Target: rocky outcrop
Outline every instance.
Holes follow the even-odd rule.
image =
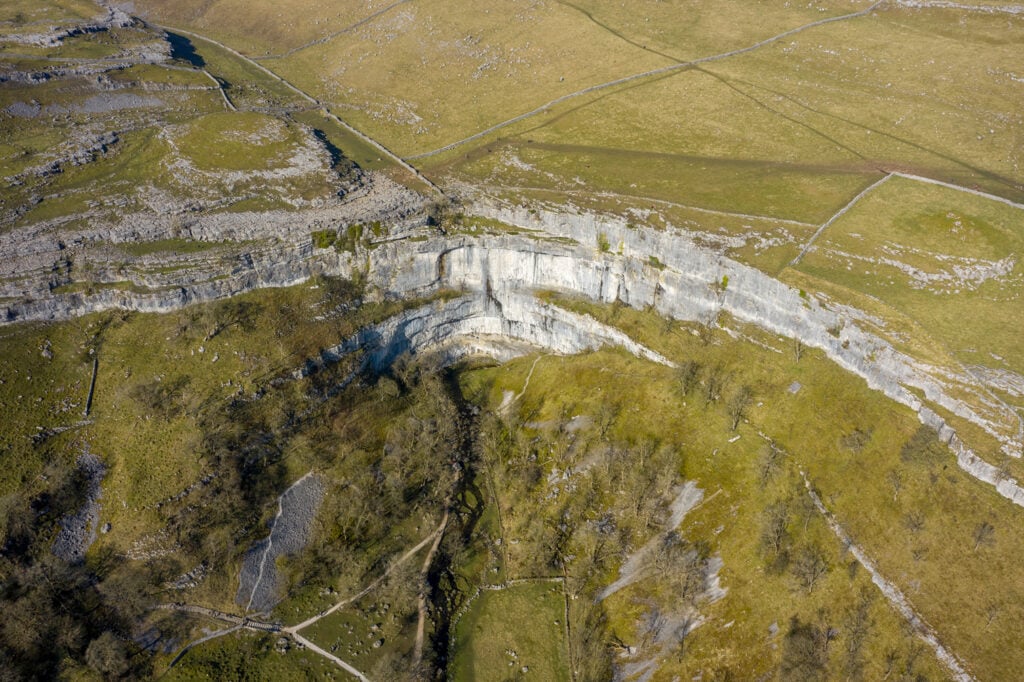
[[[573,353],[607,343],[623,345],[639,355],[663,361],[614,330],[538,302],[532,295],[538,290],[558,290],[598,301],[652,309],[669,318],[713,324],[722,314],[819,349],[843,368],[865,379],[869,386],[913,410],[952,447],[962,468],[1024,507],[1024,490],[965,446],[935,408],[940,408],[976,424],[1001,442],[1006,453],[1019,456],[1018,418],[967,372],[958,373],[919,362],[859,325],[857,312],[802,293],[753,268],[697,245],[684,231],[638,229],[617,218],[478,202],[470,212],[520,228],[516,231],[445,235],[426,230],[422,203],[399,203],[375,213],[392,223],[390,235],[351,253],[313,247],[309,228],[339,229],[359,212],[350,212],[319,223],[307,213],[283,215],[276,231],[266,216],[250,224],[226,216],[188,226],[193,239],[253,239],[254,246],[228,256],[183,258],[180,270],[149,272],[137,261],[131,282],[151,288],[146,292],[110,288],[87,294],[44,295],[33,303],[23,300],[7,306],[7,319],[60,319],[104,308],[162,311],[259,287],[292,285],[318,273],[348,277],[359,271],[377,295],[400,299],[431,295],[443,290],[463,290],[468,296],[436,307],[408,312],[362,333],[328,352],[327,360],[362,349],[373,366],[381,367],[405,350],[433,348],[453,359],[475,351],[505,359],[522,351],[523,344]],[[139,237],[151,238],[162,233],[140,228]],[[32,260],[28,249],[21,248],[21,263]],[[14,247],[37,242],[13,240]]]
[[[73,513],[67,515],[58,522],[60,527],[52,547],[53,554],[67,562],[75,564],[80,563],[84,560],[86,552],[96,539],[100,512],[99,500],[102,495],[101,483],[106,473],[106,469],[101,460],[93,453],[86,451],[78,459],[77,463],[80,475],[84,482],[85,499],[81,507]]]
[[[278,558],[295,554],[305,547],[311,537],[314,518],[325,493],[323,482],[314,473],[309,473],[298,480],[278,498],[278,511],[270,525],[270,532],[267,537],[255,543],[245,555],[240,575],[236,602],[245,607],[246,612],[268,612],[277,604],[286,585],[284,578],[277,571],[276,562]]]
[[[0,299],[8,299],[0,308],[0,322],[64,320],[92,312],[115,309],[162,313],[196,302],[215,300],[258,288],[288,286],[302,282],[318,274],[349,276],[358,259],[351,253],[315,248],[310,235],[318,230],[338,230],[355,223],[369,224],[377,221],[388,226],[392,238],[408,236],[426,224],[423,198],[382,177],[368,176],[363,186],[349,194],[339,205],[310,210],[255,213],[219,213],[196,215],[173,213],[155,196],[153,212],[128,216],[115,225],[89,215],[80,216],[85,227],[70,228],[60,222],[48,221],[5,233],[0,249]],[[134,257],[129,249],[142,243],[168,243],[165,249]],[[187,248],[175,251],[174,243]]]
[[[675,365],[663,356],[636,342],[620,331],[602,324],[588,316],[580,315],[540,301],[535,296],[506,291],[489,297],[473,294],[430,304],[396,315],[381,323],[366,328],[337,346],[324,351],[317,360],[309,362],[294,373],[295,379],[308,375],[327,363],[336,362],[357,352],[364,354],[357,372],[366,369],[377,372],[387,368],[402,354],[428,351],[438,355],[442,363],[451,364],[465,357],[476,355],[490,356],[502,362],[541,349],[567,354],[595,350],[605,345],[620,346],[639,357],[670,366]]]
[[[43,31],[18,33],[13,32],[0,37],[0,43],[9,43],[37,47],[55,47],[60,45],[65,39],[76,36],[107,31],[113,28],[121,28],[131,26],[137,21],[122,10],[111,8],[106,8],[106,13],[90,22],[71,23],[64,26],[59,25],[49,26]]]

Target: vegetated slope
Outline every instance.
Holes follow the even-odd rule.
[[[573,358],[546,357],[458,374],[461,392],[478,407],[461,409],[441,376],[409,363],[335,393],[349,366],[328,367],[304,380],[280,382],[282,376],[331,337],[341,336],[385,310],[370,308],[313,322],[309,314],[353,301],[338,285],[322,281],[318,287],[254,293],[238,300],[164,315],[98,316],[76,323],[12,329],[5,342],[5,409],[17,416],[6,447],[30,468],[8,486],[3,559],[17,591],[4,597],[23,614],[21,640],[5,630],[4,646],[20,670],[58,664],[72,670],[105,665],[87,653],[102,628],[118,633],[114,651],[129,652],[148,642],[156,653],[131,656],[135,672],[159,671],[206,620],[151,608],[161,602],[180,601],[231,611],[242,555],[276,511],[275,495],[312,467],[328,489],[308,549],[277,566],[291,587],[273,617],[288,626],[372,585],[388,565],[429,535],[446,505],[453,514],[428,574],[431,607],[424,666],[445,666],[449,634],[478,586],[545,577],[556,594],[569,594],[567,648],[557,653],[583,677],[636,661],[654,661],[661,674],[712,667],[742,675],[792,663],[787,646],[768,657],[751,654],[829,626],[841,630],[828,655],[813,658],[832,672],[857,664],[884,671],[885,660],[937,679],[941,673],[878,595],[845,599],[870,589],[864,573],[848,575],[841,549],[818,520],[787,512],[785,553],[795,565],[805,548],[818,548],[827,566],[811,585],[761,544],[762,505],[800,503],[795,464],[784,463],[759,484],[763,442],[751,425],[730,431],[733,398],[746,382],[763,380],[738,373],[772,354],[715,333],[709,343],[676,328],[664,338],[683,340],[682,347],[661,347],[675,359],[700,356],[694,382],[683,387],[681,373],[613,351]],[[78,638],[53,649],[31,649],[47,616],[33,572],[46,565],[62,590],[68,585],[48,552],[58,518],[78,505],[75,487],[58,496],[53,491],[86,442],[107,461],[99,521],[110,526],[88,553],[81,580],[96,580],[103,605]],[[358,600],[303,634],[378,680],[410,673],[418,576],[425,548]],[[257,634],[213,640],[184,655],[179,664],[183,676],[236,669],[295,674],[313,665],[309,651]],[[686,480],[702,486],[707,502],[653,556],[659,569],[602,603],[592,599],[636,548],[667,532],[668,506]],[[79,424],[78,405],[50,414],[63,398],[83,401],[92,362],[81,341],[100,358],[94,406],[87,423]],[[805,357],[800,378],[810,388],[823,368],[822,385],[859,384],[820,359]],[[793,376],[766,370],[774,384],[752,383],[748,419],[765,412],[757,404],[784,390]],[[844,625],[864,608],[870,632],[847,635]],[[606,657],[613,642],[635,648],[633,658]],[[1013,549],[1001,535],[978,559]],[[207,339],[224,315],[240,315],[238,323]],[[891,438],[902,438],[914,420],[906,413]],[[860,636],[852,659],[833,653]],[[53,426],[42,437],[29,441],[37,420]],[[62,383],[77,367],[82,375],[77,388]],[[499,415],[506,391],[522,394]],[[58,628],[76,627],[77,606]],[[628,323],[635,315],[621,311],[608,321]],[[169,339],[156,348],[139,342],[152,337]],[[29,510],[46,502],[49,511],[33,518]],[[859,389],[865,404],[885,400]],[[536,653],[520,648],[521,667]],[[657,636],[659,618],[666,618],[665,637]],[[712,590],[714,571],[726,596]],[[33,367],[31,381],[13,372]],[[703,398],[712,383],[721,397]],[[886,452],[889,434],[874,443]]]
[[[340,153],[354,138],[308,100],[245,60],[202,40],[163,36],[125,15],[70,1],[10,4],[0,31],[4,107],[5,239],[44,233],[65,256],[43,263],[44,287],[29,294],[7,281],[11,308],[44,316],[49,302],[87,301],[60,314],[84,313],[110,286],[166,302],[164,316],[104,312],[61,324],[7,326],[0,341],[0,405],[4,410],[0,569],[7,621],[0,630],[3,659],[28,676],[171,673],[172,677],[325,675],[334,663],[376,679],[471,673],[667,679],[696,675],[860,678],[1020,677],[1019,512],[1010,503],[957,468],[953,456],[915,416],[800,344],[719,317],[682,325],[622,306],[634,298],[613,276],[615,305],[505,291],[501,264],[573,255],[580,273],[643,272],[631,282],[659,294],[667,253],[639,253],[634,244],[660,235],[631,228],[680,221],[704,244],[783,276],[803,289],[795,308],[826,305],[889,339],[943,381],[924,390],[1009,418],[1024,389],[1016,339],[999,316],[1018,299],[1019,207],[898,176],[873,184],[894,169],[1019,196],[1013,52],[1018,16],[890,7],[800,31],[728,58],[576,97],[496,133],[421,161],[447,182],[487,182],[518,201],[523,193],[622,212],[621,241],[574,207],[544,216],[588,229],[545,236],[423,202],[368,181],[365,211],[339,195],[363,181]],[[268,57],[266,63],[407,154],[454,142],[602,79],[751,45],[789,30],[868,7],[867,3],[758,11],[731,3],[728,15],[661,3],[633,13],[582,1],[543,5],[497,3],[471,12],[444,2],[295,6],[309,12],[278,22],[279,8],[259,3],[234,27],[216,18],[239,7],[230,3],[161,5],[178,20]],[[569,320],[659,362],[648,364],[621,350],[439,368],[342,342],[372,342],[386,317],[395,340],[418,338],[415,325],[463,307],[491,314],[439,354],[445,360],[476,350],[513,358],[536,328],[555,338]],[[247,620],[234,602],[245,549],[265,539],[281,491],[312,470],[327,490],[307,547],[275,565],[285,598],[269,616]],[[304,280],[322,266],[352,275],[176,310],[191,297],[166,295],[200,272],[207,297],[237,293],[238,274],[265,266],[261,286]],[[940,414],[1012,484],[1018,462],[996,460],[996,436],[942,409]],[[117,247],[101,259],[60,237],[96,233],[108,220]],[[218,249],[209,235],[257,235],[261,251]],[[481,294],[474,302],[438,288],[453,272]],[[725,278],[690,284],[724,301],[738,286]],[[53,555],[86,516],[101,529]],[[377,262],[379,290],[367,290],[358,263]],[[957,323],[976,307],[992,317],[971,330]],[[961,56],[955,65],[928,62],[936,48]],[[124,215],[158,216],[127,234]],[[523,607],[520,594],[542,594],[543,608]],[[502,305],[545,314],[514,320]],[[496,626],[488,607],[510,602]],[[827,339],[838,356],[842,324]],[[421,230],[391,232],[407,217]],[[185,218],[174,232],[162,211]],[[991,426],[1005,442],[1014,424]],[[409,300],[426,292],[449,303]],[[200,630],[218,620],[229,634]]]
[[[426,453],[404,455],[430,476],[416,480],[408,467],[393,482],[397,489],[390,499],[380,493],[372,465],[391,424],[403,422],[409,399],[367,392],[363,415],[350,413],[347,399],[326,400],[345,364],[299,382],[280,381],[330,341],[401,308],[400,303],[352,308],[360,292],[344,283],[324,280],[316,286],[271,291],[163,316],[94,315],[79,322],[45,326],[20,325],[5,336],[1,387],[4,407],[2,561],[5,611],[21,614],[0,632],[5,661],[22,674],[49,677],[57,670],[112,673],[111,665],[148,676],[156,653],[172,654],[189,640],[195,622],[154,606],[186,597],[211,608],[232,609],[242,557],[249,545],[266,534],[264,522],[276,513],[275,497],[312,467],[326,476],[329,499],[323,510],[354,515],[341,526],[316,526],[318,542],[300,561],[328,574],[337,590],[345,588],[344,574],[354,583],[417,535],[421,515],[433,515],[449,491]],[[69,564],[51,552],[63,518],[79,509],[90,488],[75,464],[87,450],[106,464],[98,510],[100,532],[80,564]],[[366,430],[340,440],[327,433],[341,414]],[[363,507],[344,490],[350,483],[365,491]],[[343,533],[355,555],[332,544],[333,533]],[[430,444],[417,429],[405,446]],[[454,424],[450,414],[437,422],[443,433]],[[432,447],[430,457],[448,458],[447,448]],[[115,641],[103,640],[90,652],[102,632],[111,632]],[[289,582],[291,589],[305,594],[302,582]],[[426,402],[414,401],[422,420]],[[296,569],[278,565],[289,576]]]

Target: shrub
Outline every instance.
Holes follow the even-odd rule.
[[[902,447],[900,453],[901,460],[908,463],[930,465],[938,462],[945,458],[947,453],[946,449],[939,440],[935,432],[929,427],[922,425]]]
[[[335,242],[337,238],[337,234],[331,230],[319,230],[311,233],[312,242],[315,248],[322,249],[330,248]]]

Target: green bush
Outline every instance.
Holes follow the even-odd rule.
[[[324,249],[329,248],[334,245],[338,235],[333,230],[319,230],[311,233],[311,236],[314,247],[320,249]]]
[[[338,252],[346,251],[350,253],[355,253],[363,236],[364,226],[360,223],[356,223],[346,227],[343,233],[339,235],[334,244],[335,248]]]

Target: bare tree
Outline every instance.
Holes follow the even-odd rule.
[[[677,372],[677,379],[679,383],[679,387],[683,396],[689,395],[698,384],[701,367],[699,363],[693,360],[687,360],[681,364]]]
[[[793,574],[808,593],[812,591],[815,585],[829,570],[829,565],[821,549],[816,544],[802,548],[791,568]]]
[[[721,365],[708,368],[704,381],[704,388],[703,395],[706,405],[718,401],[721,397],[727,382],[727,378]]]
[[[972,535],[974,542],[974,551],[976,551],[983,545],[988,546],[994,543],[994,534],[995,528],[987,521],[983,521],[976,526]]]
[[[899,494],[901,492],[903,483],[902,474],[898,469],[893,469],[888,472],[887,476],[887,480],[893,490],[893,501],[896,502]]]
[[[769,554],[773,557],[778,556],[783,550],[788,542],[789,534],[787,528],[789,520],[788,508],[785,502],[779,501],[767,507],[764,513],[764,519],[762,533],[762,543]]]
[[[727,407],[727,412],[730,418],[730,422],[731,430],[735,431],[740,421],[745,418],[747,409],[752,401],[753,394],[751,388],[744,383],[736,392],[730,400]]]
[[[910,511],[905,518],[905,523],[908,529],[913,533],[918,533],[923,529],[925,521],[922,513],[918,511]]]
[[[777,475],[784,459],[785,452],[779,448],[773,443],[770,442],[762,447],[760,460],[759,461],[758,475],[760,486],[763,488]]]
[[[998,601],[990,600],[987,605],[985,610],[986,620],[986,629],[990,627],[1000,614],[1002,610],[1002,606]]]

